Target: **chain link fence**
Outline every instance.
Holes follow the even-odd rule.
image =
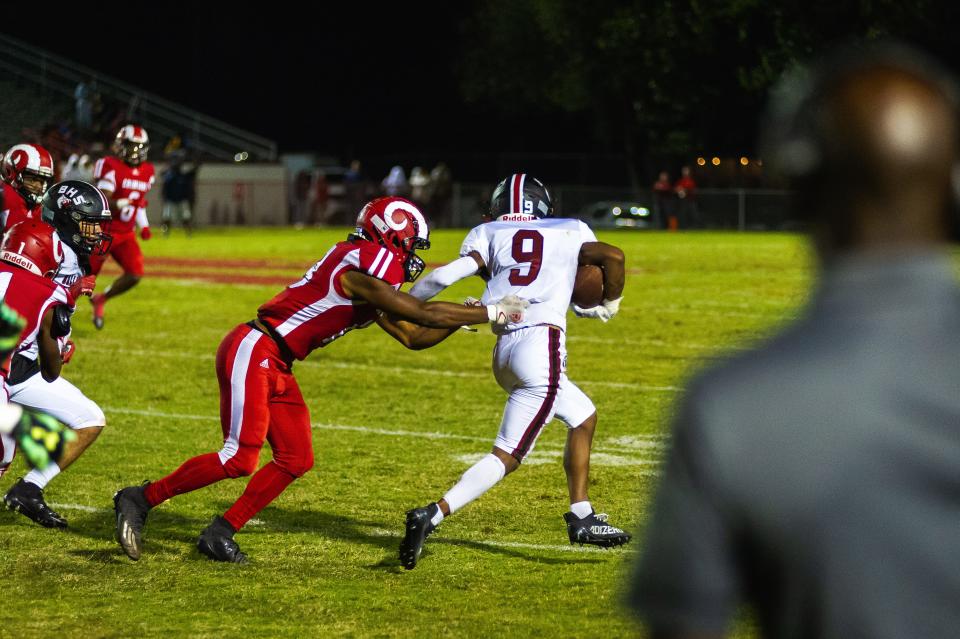
[[[789,191],[761,189],[700,189],[694,196],[682,199],[675,196],[658,197],[650,190],[635,191],[628,188],[559,185],[551,190],[557,216],[578,217],[596,228],[628,227],[654,229],[671,228],[671,217],[677,229],[773,230],[787,231],[799,229],[799,225],[789,206]],[[456,182],[450,204],[431,213],[435,225],[451,227],[471,227],[477,224],[487,209],[493,186]]]

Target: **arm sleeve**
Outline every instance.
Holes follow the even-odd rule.
[[[149,221],[147,216],[146,207],[138,207],[136,214],[136,223],[139,228],[145,228],[149,227]]]
[[[665,469],[646,531],[645,543],[629,585],[629,604],[655,634],[722,636],[738,603],[740,590],[734,536],[716,491],[720,480],[710,472],[706,439],[700,431],[701,424],[694,399],[689,394],[674,425],[673,443],[665,464]]]
[[[582,221],[581,220],[579,224],[581,235],[581,243],[592,242],[598,241],[595,234],[592,230],[587,224]]]
[[[94,177],[97,181],[96,186],[101,189],[109,190],[112,193],[116,191],[116,180],[115,171],[107,165],[106,158],[97,161],[94,170]]]
[[[472,229],[468,234],[461,245],[460,254],[461,257],[467,256],[472,252],[476,251],[481,256],[485,262],[488,260],[489,246],[489,240],[484,230],[484,224]],[[488,269],[490,264],[487,264]]]
[[[465,256],[432,271],[416,283],[408,293],[421,300],[429,300],[443,290],[460,280],[475,274],[479,270],[476,262],[471,256]]]

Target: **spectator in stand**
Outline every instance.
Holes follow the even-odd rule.
[[[432,187],[432,193],[431,198],[432,210],[430,214],[434,223],[442,220],[442,224],[450,224],[451,212],[450,206],[452,195],[452,176],[448,167],[444,162],[440,162],[432,170],[430,176]]]
[[[61,176],[61,181],[72,180],[84,181],[85,182],[92,183],[94,166],[89,155],[85,154],[79,155],[73,152],[70,156],[63,169]]]
[[[311,194],[311,177],[309,171],[305,170],[300,170],[296,176],[290,194],[290,220],[293,226],[297,229],[303,229],[306,223],[309,210]]]
[[[679,219],[680,227],[687,228],[702,226],[697,205],[697,185],[691,175],[691,171],[689,166],[684,166],[681,170],[681,176],[674,185],[674,189],[677,199],[677,215]]]
[[[672,184],[668,172],[664,170],[659,173],[658,178],[652,186],[653,196],[654,222],[658,228],[676,228],[676,223],[675,217],[671,223],[670,220],[672,213],[672,202],[674,193]]]
[[[168,237],[172,226],[176,223],[181,223],[188,237],[192,236],[192,203],[194,196],[196,175],[199,168],[199,163],[195,162],[188,165],[185,161],[186,154],[182,147],[169,155],[169,166],[162,176],[162,192],[164,200],[164,205],[162,213],[162,231],[165,237]]]
[[[93,125],[93,88],[90,82],[81,81],[77,85],[74,92],[75,106],[75,123],[78,133],[82,136],[90,132]]]
[[[329,199],[329,186],[326,174],[323,170],[317,170],[314,176],[311,192],[310,213],[310,224],[314,226],[324,226],[328,221]]]
[[[411,190],[411,198],[421,209],[428,208],[431,197],[431,183],[429,174],[420,166],[413,167],[409,183]]]
[[[409,187],[405,173],[401,166],[397,165],[392,167],[389,173],[381,183],[383,193],[387,196],[397,196],[404,197],[408,194]]]
[[[355,215],[362,207],[367,200],[367,181],[362,171],[362,165],[360,161],[355,159],[351,161],[349,169],[344,177],[344,182],[346,194],[346,202],[350,216]]]

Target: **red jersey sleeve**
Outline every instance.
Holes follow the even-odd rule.
[[[116,168],[114,158],[110,157],[105,157],[96,162],[94,169],[94,179],[97,187],[102,190],[106,190],[115,193],[117,186],[117,179]]]
[[[395,255],[385,247],[369,242],[362,242],[360,249],[358,270],[376,278],[380,279],[397,288],[405,281],[403,269]]]

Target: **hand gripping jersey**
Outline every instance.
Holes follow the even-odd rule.
[[[144,162],[137,166],[130,166],[115,156],[108,156],[98,161],[95,166],[94,175],[97,187],[114,193],[111,197],[112,201],[128,200],[126,205],[111,211],[113,218],[107,231],[114,234],[133,233],[137,225],[144,227],[148,226],[146,210],[148,204],[147,195],[155,181],[154,165],[149,162]]]
[[[6,304],[21,315],[26,321],[26,325],[21,334],[21,343],[18,350],[27,350],[35,343],[37,334],[43,315],[50,306],[61,304],[72,305],[74,301],[63,287],[51,280],[4,262],[0,262],[0,296]],[[6,380],[9,361],[3,362],[1,373]]]
[[[289,286],[282,292],[258,309],[258,318],[282,338],[296,359],[303,360],[314,350],[324,346],[353,329],[366,327],[377,318],[376,309],[368,304],[348,299],[340,286],[339,275],[354,269],[385,281],[398,290],[404,281],[404,270],[390,251],[376,243],[364,240],[339,242],[319,261],[310,268],[301,280]]]
[[[463,257],[476,250],[486,264],[490,277],[481,300],[483,304],[489,304],[508,295],[516,295],[530,302],[522,323],[506,325],[504,332],[535,325],[549,324],[565,330],[567,309],[569,305],[577,270],[580,248],[583,243],[597,241],[593,232],[584,222],[575,219],[549,218],[536,219],[532,215],[504,215],[496,221],[483,224],[472,229],[463,242],[460,253]]]
[[[38,203],[34,208],[29,208],[23,197],[18,193],[14,187],[3,181],[2,186],[3,209],[0,213],[0,222],[2,222],[4,232],[15,224],[28,219],[40,219],[41,215],[41,204]]]

